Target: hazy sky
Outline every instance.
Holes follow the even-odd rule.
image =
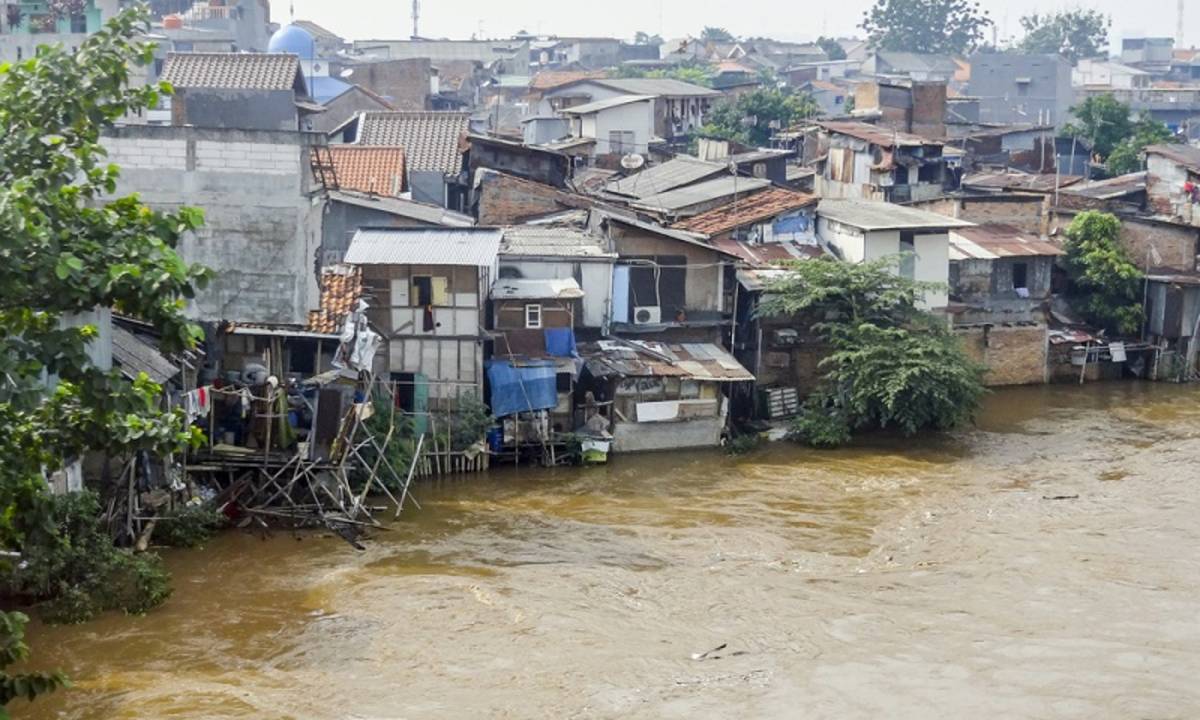
[[[872,0],[744,0],[716,2],[701,0],[558,0],[421,0],[421,35],[428,37],[468,38],[473,34],[489,37],[508,37],[521,30],[537,33],[631,37],[636,30],[643,30],[670,38],[699,33],[704,25],[723,26],[738,36],[769,36],[781,39],[810,40],[821,34],[850,35]],[[1074,6],[1095,7],[1113,16],[1111,39],[1118,43],[1123,36],[1174,36],[1177,0],[1097,0],[1063,3],[1034,0],[980,0],[991,13],[1001,37],[1020,34],[1019,16],[1035,11]],[[296,19],[310,19],[350,39],[406,38],[411,32],[411,0],[293,0]],[[1187,0],[1189,15],[1186,19],[1185,39],[1188,44],[1200,43],[1200,1]],[[272,0],[274,21],[288,21],[289,0]]]

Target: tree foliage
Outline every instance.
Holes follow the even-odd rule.
[[[1089,140],[1092,144],[1094,154],[1105,160],[1121,142],[1131,134],[1133,128],[1129,106],[1120,102],[1110,93],[1088,97],[1082,104],[1070,109],[1075,120],[1064,126],[1063,134]]]
[[[842,46],[835,38],[822,36],[816,40],[817,44],[831,61],[844,60],[847,56],[845,49]]]
[[[938,285],[918,282],[896,275],[894,258],[853,265],[829,258],[794,263],[791,274],[770,286],[759,309],[760,315],[819,318],[812,328],[829,345],[831,352],[821,363],[822,389],[810,396],[792,430],[797,437],[816,446],[844,445],[856,429],[897,428],[908,436],[926,429],[947,430],[971,419],[983,394],[982,368],[970,360],[945,322],[919,309],[918,302]]]
[[[759,89],[732,99],[728,99],[716,105],[708,114],[701,134],[728,139],[754,146],[763,146],[768,144],[773,133],[803,119],[815,117],[820,113],[820,108],[810,95],[778,89]]]
[[[984,37],[984,29],[992,25],[990,15],[972,0],[876,0],[875,5],[865,12],[860,27],[867,32],[870,45],[877,49],[923,53],[963,54],[975,49]]]
[[[1097,211],[1087,211],[1076,216],[1066,231],[1067,238],[1065,264],[1071,284],[1070,291],[1073,306],[1090,323],[1115,333],[1129,334],[1137,332],[1142,320],[1141,297],[1143,274],[1119,241],[1120,221],[1113,215]]]
[[[701,33],[700,40],[707,42],[731,42],[735,41],[735,37],[726,28],[711,26],[705,26]]]
[[[99,139],[101,128],[128,114],[154,105],[163,87],[129,87],[130,66],[150,63],[153,50],[133,40],[150,29],[143,10],[130,10],[118,15],[71,53],[59,47],[42,47],[32,59],[0,66],[0,268],[0,428],[0,549],[27,555],[51,538],[70,543],[56,523],[43,473],[88,450],[103,450],[115,455],[141,449],[157,452],[176,451],[195,439],[181,412],[164,413],[158,406],[160,389],[143,376],[132,384],[116,372],[101,371],[87,362],[87,343],[98,334],[94,326],[69,327],[62,321],[97,308],[110,308],[142,318],[159,330],[168,349],[192,345],[201,331],[184,318],[184,304],[207,274],[183,262],[174,250],[181,236],[199,226],[199,212],[156,213],[135,197],[113,198],[119,169],[105,162]],[[23,620],[13,614],[0,619],[0,646],[15,647]],[[0,570],[12,573],[12,562]]]
[[[1166,125],[1154,119],[1147,113],[1143,113],[1133,125],[1130,134],[1118,142],[1106,159],[1106,169],[1110,174],[1115,175],[1137,172],[1142,169],[1142,152],[1149,145],[1179,142],[1177,138]]]
[[[1081,59],[1095,57],[1102,53],[1108,42],[1108,32],[1111,25],[1111,18],[1096,10],[1077,8],[1064,11],[1044,14],[1035,13],[1021,18],[1020,23],[1026,34],[1019,44],[1019,49],[1027,53],[1048,54],[1059,54],[1074,63]]]

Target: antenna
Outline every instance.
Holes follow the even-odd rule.
[[[420,0],[412,0],[412,18],[413,24],[412,39],[418,39],[419,37]]]

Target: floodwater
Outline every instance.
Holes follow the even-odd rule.
[[[509,470],[420,488],[421,505],[359,553],[333,537],[226,533],[203,550],[169,554],[177,590],[167,605],[145,617],[108,616],[80,627],[31,628],[37,667],[61,667],[75,679],[74,689],[13,709],[17,718],[902,718],[1200,718],[1200,389],[1170,385],[1111,384],[1007,390],[991,395],[977,429],[921,441],[875,439],[849,450],[819,453],[780,443],[739,459],[708,451],[614,459],[609,467],[553,471]]]

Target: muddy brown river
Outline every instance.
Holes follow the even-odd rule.
[[[714,451],[618,458],[605,468],[507,471],[421,487],[421,504],[360,553],[333,537],[225,533],[203,550],[168,554],[177,589],[167,605],[145,617],[108,616],[80,627],[31,627],[38,667],[61,667],[74,678],[74,689],[14,709],[16,718],[352,718],[1146,718],[1200,718],[1200,389],[1170,385],[1111,384],[1010,390],[992,394],[977,428],[945,437],[912,441],[876,438],[845,451],[819,452],[779,443],[736,459]]]

